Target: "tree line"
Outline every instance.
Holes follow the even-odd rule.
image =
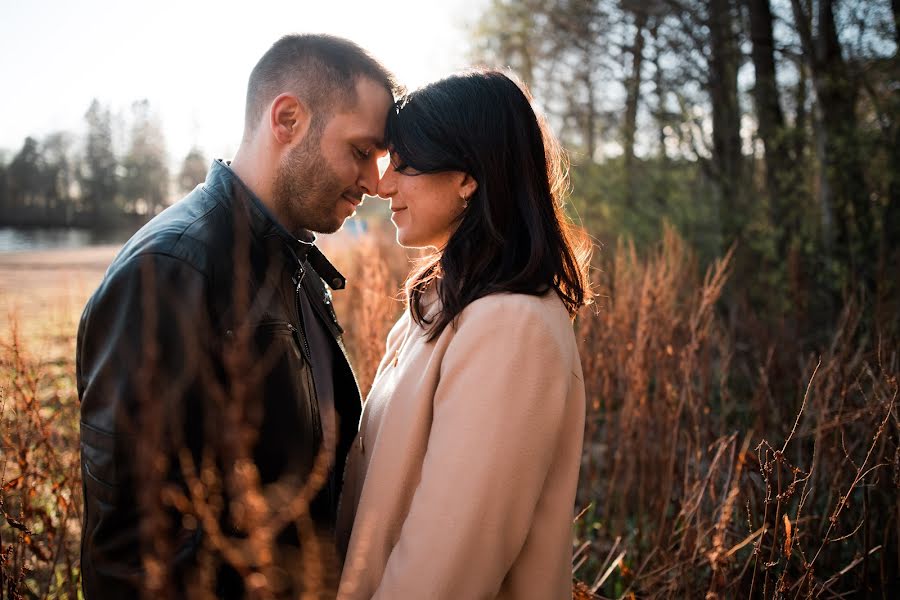
[[[874,319],[897,321],[900,273],[900,71],[898,60],[900,1],[889,0],[492,0],[473,30],[475,61],[512,68],[525,80],[572,157],[573,205],[583,223],[603,241],[626,235],[640,247],[659,238],[664,221],[675,225],[707,261],[736,244],[734,287],[739,287],[744,300],[788,324],[806,321],[806,335],[834,320],[851,295],[862,298]]]
[[[202,152],[195,147],[186,155],[174,180],[170,171],[161,124],[147,100],[136,101],[131,105],[130,120],[124,128],[124,140],[116,140],[117,126],[110,108],[94,100],[85,113],[85,133],[81,138],[64,131],[53,132],[41,138],[26,137],[20,149],[8,160],[0,154],[0,226],[75,226],[101,228],[127,222],[143,221],[162,210],[171,200],[173,190],[186,191],[203,181],[209,165]]]

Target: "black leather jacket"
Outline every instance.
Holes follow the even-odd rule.
[[[317,532],[332,531],[346,454],[356,433],[361,403],[359,390],[341,342],[341,333],[322,277],[333,288],[342,288],[345,281],[315,246],[295,240],[274,222],[225,163],[214,162],[205,183],[143,227],[121,250],[85,308],[78,331],[76,365],[78,394],[81,400],[81,450],[84,499],[82,562],[83,587],[86,599],[135,598],[155,584],[149,580],[142,555],[161,559],[168,576],[165,597],[183,596],[198,568],[195,560],[208,535],[202,514],[184,519],[177,498],[191,498],[190,482],[203,481],[201,491],[222,535],[238,544],[255,523],[234,514],[232,501],[242,487],[233,465],[253,460],[261,491],[272,506],[292,501],[308,479],[323,441],[322,421],[310,359],[317,353],[330,353],[338,434],[334,459],[308,510]],[[309,347],[300,300],[309,302],[333,341],[329,348]],[[222,560],[215,567],[216,592],[221,597],[243,597],[241,578]],[[302,542],[293,521],[277,537],[278,544],[295,549],[289,555],[296,558]]]

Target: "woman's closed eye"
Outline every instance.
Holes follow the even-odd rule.
[[[409,168],[406,162],[402,160],[400,156],[394,152],[390,152],[390,163],[393,169],[398,173],[402,173],[408,170]]]

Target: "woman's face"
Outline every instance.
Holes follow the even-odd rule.
[[[477,185],[471,177],[460,171],[421,174],[408,167],[398,171],[397,167],[401,164],[399,157],[391,153],[390,162],[377,187],[377,195],[390,201],[391,219],[397,229],[397,241],[401,246],[415,248],[433,247],[440,249],[444,247],[459,223],[459,218],[465,209],[465,199],[473,194]]]

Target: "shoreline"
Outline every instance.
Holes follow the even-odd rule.
[[[102,265],[104,271],[123,244],[108,244],[106,245],[88,246],[77,248],[62,248],[31,250],[12,250],[0,252],[0,269],[9,268],[95,268]]]

